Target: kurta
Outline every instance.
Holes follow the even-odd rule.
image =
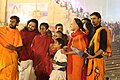
[[[17,61],[18,56],[16,51],[10,50],[5,47],[10,44],[16,47],[18,47],[22,46],[22,40],[19,33],[18,29],[12,29],[8,27],[7,27],[3,26],[5,27],[0,27],[0,80],[16,80],[18,79],[17,66],[18,68]]]
[[[84,58],[78,55],[68,55],[68,61],[67,70],[68,80],[82,80],[82,69],[84,62]],[[84,51],[87,46],[87,38],[85,34],[79,29],[74,33],[72,33],[71,37],[72,35],[72,37],[68,44],[68,51],[71,51],[70,46],[72,46],[83,51]]]
[[[48,51],[50,44],[53,43],[53,40],[51,36],[45,35],[39,35],[35,36],[34,40],[33,38],[32,49],[34,53],[34,62],[33,60],[36,75],[37,76],[37,80],[48,80],[49,78],[50,70],[49,72],[50,68],[50,61]]]
[[[31,45],[32,41],[37,34],[39,34],[39,32],[37,31],[28,31],[24,29],[23,28],[20,32],[20,33],[22,40],[23,43],[22,50],[21,49],[19,56],[20,54],[20,60],[24,60],[22,61],[26,60],[34,58],[33,57],[32,50],[31,49]]]
[[[38,34],[40,33],[36,30],[32,31],[28,31],[26,28],[26,27],[20,31],[20,36],[21,34],[23,44],[22,49],[19,54],[20,56],[20,62],[21,60],[20,64],[19,75],[19,80],[24,80],[22,79],[27,80],[36,80],[35,77],[33,65],[33,53],[31,49],[31,45],[32,41],[37,34]]]

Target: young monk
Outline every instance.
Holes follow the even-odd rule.
[[[9,26],[0,27],[0,80],[18,80],[18,75],[17,71],[18,63],[17,65],[18,60],[18,56],[17,53],[20,49],[20,48],[22,45],[22,40],[20,36],[20,34],[17,28],[15,27],[18,26],[20,21],[19,19],[20,18],[16,16],[12,16],[11,15],[10,20]]]
[[[65,54],[61,54],[61,51],[64,46],[65,46],[65,42],[62,38],[59,38],[55,39],[54,45],[57,50],[57,53],[56,51],[55,55],[53,59],[51,59],[51,61],[53,65],[53,69],[50,75],[50,79],[48,80],[66,80],[66,72],[67,60],[67,56]]]

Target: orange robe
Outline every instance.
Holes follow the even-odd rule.
[[[22,46],[22,42],[18,29],[12,29],[8,27],[7,27],[3,26],[5,27],[0,27],[0,80],[16,80],[18,79],[17,66],[18,68],[17,63],[17,58],[18,56],[16,51],[10,50],[6,48],[5,47],[10,44],[16,47]]]
[[[68,59],[67,72],[68,80],[82,80],[82,70],[84,62],[84,58],[78,55],[68,55]],[[72,37],[68,44],[68,51],[71,51],[70,46],[72,46],[83,51],[84,51],[87,46],[87,38],[85,34],[79,29],[74,33],[72,33],[71,37],[72,35]]]
[[[105,70],[104,57],[102,58],[98,58],[90,59],[88,64],[88,68],[87,71],[88,69],[87,76],[88,74],[87,79],[88,80],[104,80],[105,74]],[[94,53],[98,51],[99,50],[100,42],[100,32],[102,29],[106,29],[105,30],[107,33],[107,46],[106,53],[108,53],[107,57],[108,56],[111,55],[112,51],[111,46],[110,34],[108,29],[104,27],[100,27],[100,28],[96,30],[96,32],[93,37],[90,43],[89,48],[91,46],[94,41]]]

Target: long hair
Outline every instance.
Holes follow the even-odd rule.
[[[38,20],[34,19],[29,20],[27,23],[27,27],[30,22],[34,22],[36,25],[35,31],[36,30],[38,30]]]
[[[74,18],[75,22],[76,22],[80,29],[82,29],[82,31],[85,31],[85,28],[84,30],[83,25],[80,19],[76,18]]]

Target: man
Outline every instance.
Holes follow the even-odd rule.
[[[61,31],[63,33],[63,25],[60,23],[59,23],[55,25],[56,32],[59,31]],[[69,44],[68,43],[68,39],[69,40],[67,35],[65,34],[63,34],[63,39],[65,41],[65,45]]]
[[[33,66],[33,55],[31,49],[31,45],[32,41],[37,34],[39,34],[38,27],[38,21],[36,19],[32,19],[27,22],[27,26],[24,27],[20,32],[22,39],[23,44],[22,49],[22,51],[21,49],[19,56],[20,54],[20,61],[21,61],[20,65],[19,80],[23,79],[26,80],[35,80],[35,78]]]
[[[18,29],[15,27],[19,25],[19,21],[20,23],[19,17],[15,16],[11,16],[10,18],[10,22],[8,27],[4,26],[5,27],[0,27],[0,80],[17,80],[18,78],[17,67],[18,67],[17,63],[18,59],[17,61],[18,54],[17,56],[17,51],[20,50],[21,45],[22,47],[22,42]]]
[[[37,79],[35,80],[49,80],[49,76],[51,71],[50,70],[50,61],[48,51],[50,44],[54,42],[53,41],[52,37],[47,34],[47,29],[48,31],[49,25],[46,23],[41,23],[40,26],[40,34],[35,36],[32,43],[32,49],[34,54],[34,58],[33,62],[35,70],[36,76]]]
[[[91,55],[88,56],[89,60],[88,67],[87,71],[88,70],[87,76],[87,80],[104,80],[105,74],[104,56],[103,53],[105,52],[110,53],[112,52],[111,47],[110,37],[109,30],[105,27],[101,26],[101,17],[100,13],[96,12],[94,12],[89,16],[91,17],[91,21],[94,27],[94,34],[90,42],[88,51],[85,52]]]
[[[63,32],[63,25],[60,23],[56,24],[55,27],[56,31],[60,31]]]

